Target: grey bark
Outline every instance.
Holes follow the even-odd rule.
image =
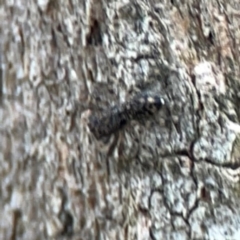
[[[238,1],[210,0],[164,1],[150,0],[118,1],[96,0],[20,0],[16,1],[2,0],[0,4],[0,51],[1,71],[0,86],[0,239],[143,239],[240,239],[239,180],[240,167],[239,82],[240,71],[239,66],[239,17],[240,5]],[[147,109],[145,103],[136,107],[136,96],[143,96],[151,103],[154,95],[164,100],[164,106],[142,118]],[[107,125],[102,119],[103,114],[106,118]],[[94,117],[96,122],[89,122]],[[104,130],[110,125],[110,130]]]

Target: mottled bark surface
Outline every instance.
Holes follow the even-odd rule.
[[[93,0],[0,0],[0,59],[1,63],[0,90],[0,239],[22,240],[33,239],[157,239],[240,239],[240,190],[239,186],[240,162],[239,57],[240,45],[239,19],[240,5],[237,0],[199,0],[174,1],[140,0],[129,1]],[[151,102],[154,95],[164,99],[165,105],[148,117],[138,117],[139,110],[144,116],[145,106],[137,108],[131,100],[140,94],[146,94],[144,99]],[[110,126],[103,123],[101,116],[102,112],[107,113],[106,123],[114,124],[110,131],[101,129]],[[102,138],[93,133],[95,124],[98,132],[113,133]],[[88,122],[94,114],[96,124]]]

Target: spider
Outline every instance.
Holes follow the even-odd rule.
[[[154,115],[155,112],[161,109],[161,108],[165,103],[164,99],[160,97],[156,94],[148,93],[140,93],[135,96],[125,103],[118,106],[117,105],[108,109],[100,115],[94,114],[89,116],[89,121],[88,125],[91,131],[95,136],[98,139],[105,136],[108,136],[117,131],[121,129],[130,121],[134,119],[136,120]]]

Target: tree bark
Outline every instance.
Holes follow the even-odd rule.
[[[21,0],[15,1],[1,0],[0,5],[1,35],[0,42],[1,73],[0,78],[0,204],[0,239],[110,239],[155,239],[239,239],[240,234],[239,181],[240,170],[239,79],[240,74],[239,61],[239,19],[240,5],[238,1],[210,0],[163,1],[151,0],[118,1],[106,0]]]

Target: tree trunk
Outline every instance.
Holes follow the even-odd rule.
[[[22,240],[33,239],[136,239],[140,240],[155,239],[239,239],[240,233],[239,182],[240,164],[239,57],[240,44],[239,23],[240,4],[238,0],[208,0],[165,1],[151,0],[118,1],[108,0],[20,0],[16,1],[0,0],[1,35],[0,42],[1,75],[0,80],[0,175],[1,179],[0,200],[0,239]]]

